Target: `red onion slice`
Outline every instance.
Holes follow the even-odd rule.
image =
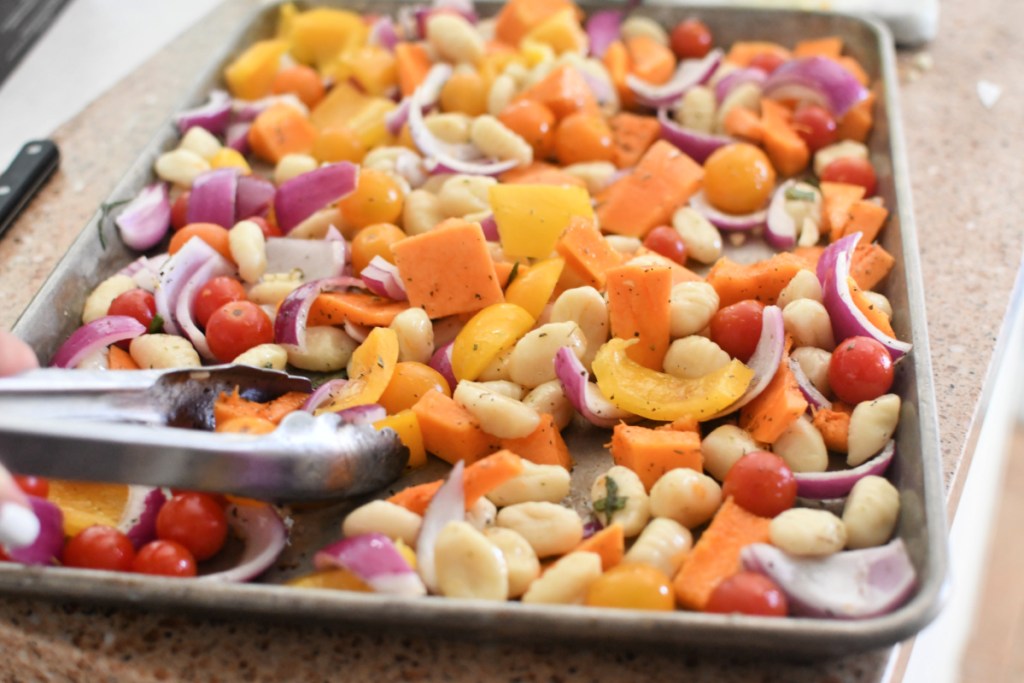
[[[198,270],[213,257],[220,257],[219,253],[198,237],[193,237],[186,242],[180,250],[166,260],[159,273],[157,286],[154,293],[157,312],[164,321],[164,329],[169,334],[182,335],[176,319],[177,304],[183,290]]]
[[[389,51],[393,52],[395,47],[399,41],[399,37],[396,30],[395,24],[389,15],[383,15],[376,20],[371,27],[367,40],[368,45],[380,46]]]
[[[894,610],[906,601],[917,585],[916,573],[902,540],[897,539],[884,546],[839,552],[823,558],[804,558],[790,555],[769,544],[751,544],[741,550],[741,560],[745,569],[762,573],[774,580],[786,594],[793,613],[806,616],[845,619],[861,619],[884,615]]]
[[[358,175],[358,166],[347,162],[339,162],[326,165],[288,180],[279,186],[274,197],[274,210],[279,227],[286,234],[316,212],[349,194],[355,189]]]
[[[767,74],[764,70],[754,67],[748,67],[746,68],[739,68],[729,72],[720,79],[715,85],[714,89],[717,103],[721,104],[731,92],[741,85],[748,83],[754,83],[762,87],[767,78]]]
[[[713,207],[708,201],[703,190],[700,190],[691,197],[690,206],[705,217],[720,230],[734,232],[742,232],[749,231],[764,225],[767,217],[767,209],[743,215],[734,215],[725,213]]]
[[[18,548],[8,547],[7,554],[14,561],[28,565],[52,565],[59,559],[64,545],[63,514],[59,507],[47,500],[33,496],[28,496],[28,503],[38,524],[38,531],[35,535],[35,539],[28,544]],[[6,507],[17,504],[5,503],[3,507],[4,517],[10,513]],[[17,506],[21,508],[18,512],[25,509],[23,506]]]
[[[429,111],[435,106],[440,96],[441,89],[450,77],[452,73],[451,67],[445,64],[437,64],[430,69],[422,82],[417,88],[415,92],[403,98],[395,109],[385,114],[385,125],[389,133],[395,136],[399,135],[403,126],[407,123],[414,98],[418,101],[422,112]]]
[[[593,425],[604,428],[612,428],[621,421],[634,417],[631,413],[619,409],[606,399],[595,384],[588,381],[589,373],[570,347],[562,347],[556,353],[554,361],[556,374],[568,398],[580,415]]]
[[[372,330],[373,328],[353,323],[349,320],[345,320],[343,327],[346,334],[358,343],[364,342]]]
[[[300,270],[304,280],[309,281],[325,278],[341,276],[347,263],[347,250],[345,242],[331,239],[313,240],[290,238],[268,238],[266,242],[267,272],[273,273],[290,272],[294,270]]]
[[[128,497],[119,522],[116,528],[125,533],[136,549],[156,538],[156,517],[167,499],[162,489],[147,486],[131,485],[128,491]]]
[[[806,374],[797,360],[789,357],[788,362],[789,366],[802,393],[812,407],[816,409],[832,409],[832,404],[817,388]]]
[[[231,99],[227,92],[220,90],[213,90],[205,104],[179,113],[173,118],[182,136],[191,128],[197,126],[205,129],[215,136],[220,136],[228,126],[232,109]]]
[[[859,102],[868,96],[868,92],[850,72],[834,60],[819,56],[792,59],[778,67],[765,81],[763,92],[765,96],[774,99],[809,101],[819,104],[829,109],[838,120]]]
[[[377,254],[362,271],[359,275],[368,289],[376,295],[398,301],[405,301],[409,299],[396,266]]]
[[[235,207],[239,173],[238,168],[220,168],[205,173],[197,177],[192,184],[187,207],[187,222],[191,224],[202,222],[215,224],[228,229],[234,225],[236,212]]]
[[[65,368],[74,368],[86,357],[115,342],[132,339],[146,333],[146,327],[130,316],[115,315],[101,317],[76,329],[53,356],[52,367]]]
[[[380,404],[373,403],[354,406],[342,410],[337,412],[339,419],[341,425],[363,425],[372,424],[387,417],[387,410]]]
[[[262,177],[255,175],[243,175],[238,178],[235,206],[236,211],[235,222],[255,216],[265,216],[270,208],[276,189],[272,182]]]
[[[589,52],[592,57],[602,58],[610,45],[618,39],[624,14],[621,10],[603,10],[592,13],[586,22],[585,27],[589,42]]]
[[[318,551],[314,557],[314,565],[318,571],[340,567],[353,573],[377,592],[412,597],[426,595],[426,587],[424,583],[398,550],[393,541],[382,533],[371,532],[345,538]]]
[[[774,192],[767,211],[765,236],[765,240],[773,247],[780,250],[789,250],[796,246],[798,234],[798,227],[793,218],[786,209],[787,192],[797,185],[798,180],[790,179],[781,184]]]
[[[480,222],[480,225],[486,241],[493,242],[498,242],[500,239],[500,235],[498,229],[497,222],[493,214],[490,214]]]
[[[667,83],[660,85],[654,85],[644,81],[631,74],[627,75],[627,85],[636,97],[637,102],[653,108],[659,108],[674,105],[684,93],[695,86],[704,84],[719,66],[724,52],[718,48],[711,50],[704,58],[683,60],[677,68],[675,73]]]
[[[684,128],[671,119],[668,115],[667,108],[663,107],[658,110],[657,118],[661,126],[660,137],[669,142],[696,161],[702,164],[715,151],[721,147],[736,142],[730,137],[704,133]]]
[[[287,530],[284,521],[272,506],[248,504],[244,505],[232,504],[227,507],[227,517],[229,524],[236,535],[246,544],[237,565],[231,569],[198,577],[198,580],[229,582],[242,582],[250,580],[265,572],[277,559],[287,544]]]
[[[218,253],[213,254],[195,271],[182,288],[174,307],[174,319],[183,336],[190,341],[202,358],[211,361],[217,360],[209,347],[204,333],[195,322],[193,312],[195,301],[200,289],[208,282],[215,277],[222,276],[229,276],[235,274],[235,267]]]
[[[419,574],[427,588],[432,592],[437,592],[435,557],[435,549],[437,538],[443,528],[451,521],[465,521],[464,463],[461,459],[453,467],[446,482],[439,488],[431,500],[424,515],[420,532],[418,537],[416,551]]]
[[[349,380],[339,378],[325,382],[312,392],[303,404],[300,409],[310,413],[314,413],[325,402],[339,392],[347,385]]]
[[[823,287],[823,303],[830,317],[834,336],[837,342],[855,336],[869,336],[886,347],[895,363],[912,349],[911,344],[889,336],[874,326],[854,304],[848,282],[851,257],[862,234],[858,232],[841,239],[827,247],[818,263],[818,276],[820,281],[824,276]]]
[[[250,146],[248,137],[252,124],[247,121],[240,121],[229,124],[225,133],[225,145],[230,148],[235,150],[244,155],[248,155],[250,151]]]
[[[364,288],[361,280],[345,276],[322,278],[302,285],[288,295],[280,305],[274,321],[274,335],[276,343],[295,345],[302,349],[305,345],[305,334],[309,311],[315,300],[321,293],[335,291],[345,291],[351,288]]]
[[[38,538],[40,531],[40,521],[33,508],[28,496],[22,491],[10,473],[0,464],[0,545],[9,548],[24,548],[34,543]]]
[[[146,251],[157,245],[166,235],[170,227],[171,217],[171,207],[166,184],[158,182],[145,187],[117,216],[114,221],[118,229],[122,242],[131,249],[138,251]]]
[[[443,376],[452,390],[456,387],[458,382],[455,377],[452,365],[452,356],[454,343],[451,342],[436,349],[429,360],[428,365]]]
[[[232,101],[233,122],[250,122],[256,119],[260,114],[271,106],[278,103],[285,104],[294,108],[305,116],[309,116],[309,109],[298,97],[290,93],[278,95],[273,95],[252,101],[236,99]]]
[[[876,456],[854,468],[842,470],[807,473],[794,473],[798,487],[798,495],[805,498],[821,500],[845,497],[860,479],[870,475],[882,476],[889,468],[895,455],[895,440],[890,440]]]

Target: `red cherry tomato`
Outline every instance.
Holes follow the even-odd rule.
[[[652,229],[643,240],[643,246],[684,266],[687,258],[686,246],[682,238],[674,228],[669,226],[659,226]]]
[[[265,238],[280,237],[284,234],[276,224],[271,225],[266,218],[259,216],[254,216],[244,219],[257,224],[263,233]]]
[[[881,343],[871,337],[857,336],[846,339],[836,347],[831,356],[828,372],[829,383],[837,397],[844,402],[853,405],[866,400],[872,400],[888,392],[892,385],[894,377],[894,369],[891,355]]]
[[[837,122],[830,112],[823,107],[813,104],[801,105],[794,113],[792,125],[797,134],[803,139],[812,153],[835,142],[837,138]]]
[[[47,478],[29,475],[14,475],[14,480],[18,486],[25,494],[35,496],[39,498],[47,498],[49,491],[49,484]]]
[[[221,505],[213,496],[202,493],[184,493],[176,495],[161,507],[156,520],[156,534],[159,539],[164,540],[176,541],[189,550],[197,561],[203,561],[217,554],[223,546],[227,535],[227,518]]]
[[[202,286],[196,294],[193,304],[193,315],[196,321],[201,327],[205,328],[210,318],[215,311],[227,303],[247,300],[247,294],[244,288],[238,280],[227,276],[218,276],[210,280]]]
[[[171,212],[171,226],[174,231],[179,230],[188,224],[187,216],[188,204],[190,192],[184,191],[177,197],[172,205]]]
[[[720,309],[712,318],[710,324],[710,338],[732,357],[747,362],[753,353],[760,338],[764,305],[755,300],[744,300]]]
[[[217,309],[210,317],[206,327],[206,338],[211,351],[219,362],[228,363],[247,350],[261,344],[272,343],[274,336],[273,325],[268,315],[257,304],[247,301],[239,301],[226,304]]]
[[[747,571],[742,571],[721,581],[714,589],[704,610],[714,613],[739,613],[748,615],[785,617],[788,611],[788,604],[785,595],[776,583],[763,574]]]
[[[773,72],[786,61],[782,55],[772,52],[763,52],[754,56],[750,61],[748,67],[757,68],[762,70],[769,74]]]
[[[710,30],[704,23],[696,19],[686,19],[677,24],[672,31],[670,37],[670,42],[672,50],[679,59],[702,58],[710,51],[713,42]]]
[[[838,182],[847,183],[864,187],[866,197],[874,196],[877,188],[877,177],[874,169],[870,161],[857,157],[844,157],[835,160],[828,164],[822,172],[820,180],[827,182]]]
[[[154,294],[142,289],[134,289],[123,293],[113,300],[108,310],[108,315],[125,315],[133,318],[149,329],[156,314],[156,306]]]
[[[137,554],[132,543],[124,533],[112,527],[100,525],[94,525],[83,530],[69,540],[62,552],[62,561],[65,566],[116,571],[130,571]]]
[[[797,482],[792,472],[780,456],[764,451],[752,451],[739,459],[729,470],[723,483],[722,492],[723,497],[732,496],[737,504],[753,514],[765,517],[773,517],[786,510],[792,508],[795,503],[797,492]]]
[[[139,549],[131,568],[136,573],[177,577],[193,577],[197,573],[195,559],[187,549],[177,542],[164,540],[154,540]]]

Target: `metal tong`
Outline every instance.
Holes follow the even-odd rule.
[[[403,471],[409,455],[393,430],[379,431],[370,425],[343,424],[336,414],[312,415],[301,410],[287,416],[275,431],[265,435],[213,433],[213,405],[219,394],[237,389],[243,398],[265,402],[290,391],[312,391],[310,380],[281,372],[244,366],[217,366],[185,370],[99,371],[40,369],[0,380],[0,460],[14,472],[51,477],[217,491],[267,500],[286,502],[337,499],[367,493],[393,482]]]

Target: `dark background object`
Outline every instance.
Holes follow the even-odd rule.
[[[38,140],[26,143],[17,154],[11,164],[0,176],[0,236],[12,224],[20,212],[28,203],[56,170],[59,164],[59,151],[55,143],[49,140]]]
[[[5,81],[38,38],[54,21],[70,0],[1,0],[0,5],[0,86]]]

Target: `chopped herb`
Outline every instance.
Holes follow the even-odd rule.
[[[514,281],[518,274],[520,263],[518,260],[513,265],[509,274],[507,281],[505,285],[506,288]]]
[[[795,187],[791,187],[786,190],[785,197],[787,200],[798,201],[813,201],[816,199],[816,195],[813,191],[805,190]]]
[[[148,334],[155,334],[159,333],[163,330],[164,324],[164,319],[159,314],[155,314],[150,323],[147,330]]]
[[[385,363],[382,357],[378,355],[377,360],[377,366],[383,369],[385,367]]]
[[[595,501],[593,505],[595,511],[602,512],[609,518],[617,511],[625,508],[627,503],[627,498],[623,496],[618,496],[618,486],[614,479],[607,475],[605,479],[606,493],[606,497]]]

